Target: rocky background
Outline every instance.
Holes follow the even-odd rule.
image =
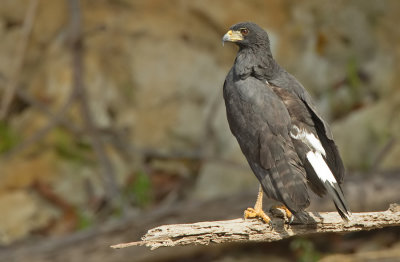
[[[71,25],[71,13],[67,0],[2,0],[0,6],[0,90],[2,105],[0,129],[0,239],[1,251],[18,244],[63,237],[123,218],[130,214],[139,214],[184,201],[196,203],[228,198],[244,191],[257,193],[257,181],[248,168],[238,146],[227,125],[222,96],[223,81],[234,60],[236,47],[230,44],[221,45],[221,37],[233,23],[247,20],[256,22],[269,32],[275,57],[281,65],[298,78],[314,97],[319,109],[330,123],[350,178],[356,174],[362,177],[389,172],[399,184],[400,164],[400,35],[399,22],[400,2],[395,0],[311,1],[279,0],[262,1],[106,0],[81,0],[83,51],[82,89],[86,95],[76,91],[76,64],[72,58],[74,53]],[[213,261],[245,261],[240,253],[235,258],[220,256]],[[313,240],[294,240],[305,251]],[[398,233],[388,243],[398,247],[400,238]],[[9,107],[3,109],[7,94],[12,93]],[[354,211],[363,211],[362,205],[355,205]],[[388,207],[375,205],[374,209],[384,209]],[[85,105],[89,108],[89,116],[85,115]],[[390,185],[382,191],[395,190]],[[384,248],[377,244],[376,249]]]

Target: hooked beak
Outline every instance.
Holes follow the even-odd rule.
[[[230,30],[223,36],[222,41],[222,45],[224,45],[224,43],[228,41],[229,42],[235,42],[243,40],[243,37],[239,30],[237,31]]]

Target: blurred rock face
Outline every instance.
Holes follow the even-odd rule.
[[[319,107],[333,125],[334,134],[347,166],[354,170],[376,167],[380,169],[400,167],[400,147],[400,115],[399,82],[400,58],[398,18],[400,2],[396,1],[253,1],[127,1],[82,1],[85,44],[85,82],[90,98],[89,103],[98,127],[104,131],[115,130],[122,134],[119,139],[138,148],[147,148],[169,152],[203,152],[211,158],[225,159],[231,162],[204,160],[198,174],[192,198],[203,199],[227,195],[248,188],[258,188],[227,125],[222,98],[223,81],[234,60],[236,48],[231,45],[221,46],[221,37],[232,24],[246,20],[254,21],[266,29],[270,34],[274,54],[279,63],[300,80],[316,99]],[[95,165],[79,162],[87,157],[84,153],[76,159],[77,151],[69,147],[76,139],[55,129],[42,141],[10,160],[2,159],[0,170],[0,204],[24,202],[28,207],[12,204],[9,208],[16,212],[7,212],[7,221],[18,221],[26,226],[15,231],[12,223],[0,223],[1,241],[7,243],[20,238],[61,215],[35,193],[35,202],[27,196],[36,180],[46,183],[58,194],[78,208],[86,204],[89,198],[82,188],[88,180],[94,185],[95,194],[101,194],[101,188]],[[70,53],[66,43],[68,32],[68,10],[65,1],[40,1],[18,86],[56,112],[66,102],[72,88]],[[26,0],[3,0],[0,6],[0,82],[3,91],[13,66],[26,8]],[[48,118],[29,104],[22,110],[14,110],[8,122],[7,132],[14,132],[21,142],[47,123]],[[110,147],[109,152],[116,166],[120,183],[138,167],[126,161]],[[82,117],[75,106],[67,114],[72,123],[80,124]],[[67,157],[59,154],[60,145],[66,145],[75,158]],[[22,217],[17,209],[25,210]],[[236,168],[230,162],[245,168]]]

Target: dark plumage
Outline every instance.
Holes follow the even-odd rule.
[[[311,188],[317,195],[322,196],[327,192],[332,198],[339,213],[344,219],[348,219],[350,214],[340,186],[344,176],[344,167],[330,130],[327,124],[318,114],[310,96],[301,84],[275,61],[270,50],[270,43],[267,33],[257,25],[253,23],[246,22],[233,25],[222,40],[236,43],[240,47],[234,64],[226,78],[223,89],[228,121],[232,132],[236,138],[252,170],[260,182],[267,196],[281,202],[300,220],[304,219],[304,210],[310,203],[307,187]]]

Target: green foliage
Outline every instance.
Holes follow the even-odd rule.
[[[54,130],[52,134],[54,143],[55,150],[60,157],[65,159],[71,161],[79,163],[85,163],[90,162],[90,158],[91,148],[88,144],[78,140],[78,139],[64,129],[59,128]]]
[[[352,87],[356,87],[360,86],[361,82],[360,77],[359,79],[358,71],[359,67],[356,58],[352,57],[348,62],[347,69],[347,74],[349,81],[350,86]]]
[[[18,144],[19,140],[19,138],[17,134],[12,129],[8,124],[2,121],[0,121],[0,153],[3,153],[8,151]]]
[[[361,96],[362,90],[362,82],[359,75],[359,66],[356,58],[352,57],[348,62],[347,67],[347,78],[348,78],[351,95],[352,98],[354,102],[358,102]]]
[[[94,223],[93,218],[87,214],[87,213],[83,211],[79,211],[78,214],[78,222],[77,229],[79,230],[83,230],[91,227]]]
[[[117,218],[118,218],[122,217],[123,213],[123,203],[120,201],[118,201],[117,204],[116,203],[114,207],[113,205],[112,213],[112,217]]]
[[[126,190],[126,194],[129,199],[134,199],[134,203],[140,207],[144,207],[151,203],[151,182],[148,174],[147,174],[143,172],[138,172],[135,177],[134,181],[130,184],[128,186]]]
[[[296,253],[297,258],[299,262],[309,262],[318,261],[320,257],[319,253],[316,249],[312,241],[309,240],[304,238],[297,238],[293,240],[292,240],[290,244],[290,249]]]

